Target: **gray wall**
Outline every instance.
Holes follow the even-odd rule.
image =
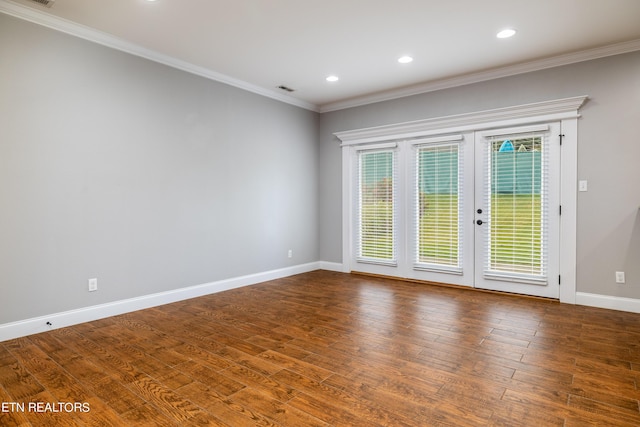
[[[450,115],[588,94],[590,101],[581,109],[582,117],[579,122],[578,175],[589,182],[589,192],[578,193],[577,234],[577,291],[582,292],[636,298],[640,297],[640,52],[627,54],[444,90],[323,114],[320,121],[320,256],[323,261],[342,262],[341,195],[341,150],[334,132]],[[615,285],[614,271],[626,271],[627,285]]]
[[[589,193],[578,193],[578,291],[640,299],[640,143],[640,53],[628,54],[324,114],[317,114],[189,74],[0,14],[0,311],[0,324],[319,260],[342,262],[341,197],[341,152],[334,132],[586,94],[590,97],[579,122],[579,179],[589,179]],[[628,285],[615,285],[613,271],[625,270]],[[99,292],[87,293],[87,278],[99,278]],[[287,259],[287,249],[294,249],[294,258]]]
[[[318,114],[253,94],[0,14],[0,324],[199,284],[320,260],[318,249]],[[87,279],[98,277],[99,291],[87,293]],[[293,249],[293,259],[287,257],[287,249]]]

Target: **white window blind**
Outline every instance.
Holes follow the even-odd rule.
[[[548,138],[542,133],[520,134],[510,139],[504,136],[488,138],[486,162],[487,184],[485,190],[485,203],[488,208],[487,259],[485,270],[485,277],[495,276],[533,282],[546,283],[548,224]]]
[[[415,187],[414,207],[416,243],[414,268],[420,270],[437,270],[458,273],[462,272],[462,229],[461,224],[463,200],[463,194],[461,190],[462,176],[462,153],[459,142],[444,142],[416,146]]]
[[[397,265],[396,242],[396,182],[396,151],[388,148],[358,151],[358,187],[359,199],[357,208],[358,212],[357,251],[357,258],[359,262],[364,262],[389,265]]]

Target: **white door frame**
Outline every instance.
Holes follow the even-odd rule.
[[[342,142],[342,155],[343,255],[343,272],[351,272],[352,268],[351,262],[353,249],[352,232],[353,217],[352,200],[357,189],[353,188],[351,158],[355,146],[459,132],[488,130],[494,128],[516,126],[556,121],[561,121],[562,143],[560,185],[560,201],[562,208],[562,215],[560,219],[560,302],[575,304],[576,298],[576,225],[577,203],[577,121],[580,116],[579,110],[586,100],[587,96],[574,97],[464,114],[334,133]]]
[[[488,224],[476,226],[474,257],[475,274],[474,287],[553,298],[559,298],[560,284],[558,280],[559,272],[559,255],[560,195],[561,147],[560,143],[562,131],[560,122],[556,121],[532,126],[522,126],[505,129],[494,129],[482,132],[476,132],[476,148],[475,169],[475,207],[485,210],[481,214],[476,212],[475,219],[485,224],[490,217],[490,208],[486,192],[487,168],[492,160],[487,159],[488,142],[494,137],[498,140],[509,139],[515,143],[522,136],[536,136],[545,138],[541,148],[542,155],[540,165],[548,175],[548,179],[541,176],[541,198],[544,191],[545,204],[543,216],[547,217],[543,222],[546,229],[542,241],[544,257],[547,258],[545,271],[542,277],[526,274],[518,276],[510,272],[505,273],[494,271],[488,271],[488,248],[489,228]],[[543,181],[547,181],[546,189]]]

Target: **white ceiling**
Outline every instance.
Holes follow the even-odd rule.
[[[628,51],[640,50],[640,0],[267,0],[56,0],[51,9],[28,0],[0,0],[0,11],[54,27],[127,50],[185,69],[318,111],[326,111],[473,81]],[[509,39],[497,39],[496,32],[507,27],[517,29],[517,34]],[[416,59],[410,64],[399,64],[396,58],[408,54]],[[337,83],[328,83],[324,78],[332,73],[340,77]],[[278,89],[281,84],[296,90],[290,94]]]

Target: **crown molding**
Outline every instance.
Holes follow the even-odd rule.
[[[346,146],[422,137],[426,136],[447,134],[451,132],[475,131],[508,126],[520,125],[524,123],[534,123],[553,120],[559,120],[579,117],[578,111],[589,97],[585,95],[514,106],[476,112],[460,114],[395,124],[338,132],[333,134],[342,142],[341,146]]]
[[[640,50],[640,39],[629,41],[567,54],[497,68],[490,70],[428,82],[403,88],[386,91],[342,101],[321,105],[319,109],[320,113],[335,111],[425,93],[516,75],[586,61],[632,52]]]
[[[0,0],[0,12],[7,15],[33,23],[95,43],[165,65],[183,71],[269,98],[315,112],[319,112],[318,107],[314,104],[291,97],[211,70],[138,45],[104,32],[99,31],[86,26],[51,15],[45,12],[34,9],[6,0]]]
[[[371,104],[429,92],[531,72],[640,50],[640,39],[537,60],[454,77],[437,80],[331,103],[317,105],[237,79],[138,45],[104,32],[54,16],[46,12],[24,6],[8,0],[0,0],[0,12],[8,15],[111,48],[156,62],[177,69],[288,104],[315,112],[323,113]]]

